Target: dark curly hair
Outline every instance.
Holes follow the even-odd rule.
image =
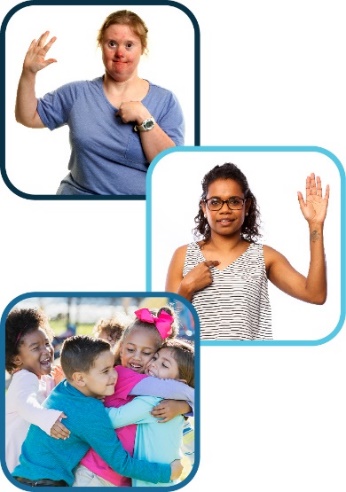
[[[151,331],[155,338],[156,350],[158,350],[162,345],[165,342],[169,339],[175,338],[179,330],[178,322],[173,308],[170,306],[165,306],[158,309],[148,309],[154,316],[159,316],[162,311],[164,311],[171,315],[174,319],[171,326],[172,330],[171,334],[168,336],[166,340],[162,339],[159,332],[154,324],[142,321],[137,318],[128,326],[124,330],[118,345],[115,352],[115,365],[121,364],[120,357],[121,346],[129,335],[133,331],[137,329],[143,329]]]
[[[235,181],[239,184],[246,200],[251,200],[249,209],[241,229],[241,235],[243,239],[251,243],[255,242],[261,235],[259,231],[260,221],[260,214],[256,199],[249,187],[248,182],[246,177],[234,163],[226,163],[225,164],[216,166],[205,175],[202,181],[202,195],[201,195],[199,212],[194,219],[196,226],[193,230],[194,235],[196,238],[202,236],[203,240],[206,242],[210,240],[211,234],[210,228],[207,220],[204,215],[201,205],[206,199],[209,186],[215,181],[221,179],[225,180],[227,179]]]
[[[19,348],[23,341],[24,336],[37,330],[40,328],[44,330],[50,342],[54,339],[54,334],[49,325],[48,319],[43,310],[31,308],[20,309],[16,308],[11,311],[7,317],[5,325],[6,337],[6,370],[11,374],[17,367],[13,361],[15,356],[19,354]]]

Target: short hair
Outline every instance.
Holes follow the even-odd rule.
[[[147,37],[148,29],[146,25],[142,19],[135,13],[131,11],[127,10],[120,10],[110,14],[105,20],[99,31],[97,39],[98,44],[100,47],[103,41],[104,34],[106,29],[112,25],[125,25],[129,26],[132,30],[139,38],[141,42],[142,48],[142,53],[144,53],[147,49],[148,42]]]
[[[125,342],[127,337],[134,331],[141,329],[145,330],[152,334],[155,341],[155,350],[157,351],[161,346],[165,340],[162,339],[160,334],[155,325],[155,324],[139,320],[137,317],[134,320],[124,331],[115,352],[115,358],[116,364],[120,364],[120,353],[122,344]],[[174,338],[177,334],[179,329],[177,320],[175,316],[175,313],[173,308],[169,306],[165,306],[158,309],[149,309],[149,310],[153,316],[158,316],[164,311],[171,315],[174,319],[171,325],[172,331],[168,338],[169,339]]]
[[[106,341],[102,339],[97,339],[93,337],[85,335],[77,335],[67,338],[63,343],[60,358],[62,369],[67,379],[70,380],[75,372],[89,372],[92,367],[94,367],[96,358],[103,352],[110,351],[110,344]]]
[[[172,357],[176,360],[178,367],[178,378],[186,381],[189,386],[194,387],[194,349],[193,344],[189,342],[182,339],[176,339],[165,342],[160,349],[166,348],[170,350]]]
[[[15,308],[8,314],[5,325],[6,337],[6,370],[11,374],[17,367],[14,363],[13,359],[19,353],[19,349],[23,341],[24,336],[37,330],[40,328],[45,332],[50,342],[54,339],[54,334],[49,324],[48,318],[42,309],[28,308],[22,308],[24,309]]]
[[[204,241],[209,241],[211,234],[210,227],[201,207],[201,203],[204,202],[207,196],[209,187],[215,180],[232,180],[237,182],[241,188],[244,195],[245,199],[251,199],[251,203],[248,212],[241,229],[241,236],[246,240],[252,243],[256,241],[261,235],[259,231],[260,221],[260,214],[256,199],[250,189],[247,178],[235,164],[231,163],[224,163],[226,164],[216,166],[205,175],[202,181],[202,193],[200,201],[200,205],[198,213],[194,219],[196,226],[193,231],[195,235],[195,237],[202,236]]]

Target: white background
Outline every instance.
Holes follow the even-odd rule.
[[[197,18],[201,32],[201,144],[211,146],[238,145],[317,145],[329,150],[345,163],[346,76],[343,62],[346,43],[343,1],[282,0],[212,1],[184,1]],[[346,399],[344,395],[346,338],[344,329],[332,341],[316,347],[202,347],[201,354],[201,460],[198,474],[183,490],[198,491],[208,488],[238,492],[292,492],[320,491],[345,492]],[[30,291],[120,291],[145,289],[145,202],[28,201],[15,196],[0,181],[0,200],[2,240],[1,270],[2,286],[0,298],[1,310],[17,295]],[[185,49],[181,49],[172,55],[170,62],[176,68],[170,82],[184,82],[185,72],[179,69],[185,56]],[[335,252],[339,238],[330,213],[327,219],[331,236],[328,240],[328,251]],[[297,170],[290,186],[293,194],[304,186],[305,168],[301,177]],[[169,222],[175,211],[174,204],[161,205],[162,221]],[[287,255],[293,264],[300,262],[300,246],[295,254],[291,243]],[[18,139],[22,160],[31,164],[27,147]],[[16,2],[3,0],[0,9],[3,17]],[[190,40],[177,29],[172,44],[181,36],[186,42],[186,52],[190,50]],[[76,38],[71,48],[77,55],[84,49]],[[298,322],[303,327],[312,323],[307,313]],[[275,186],[267,173],[263,173],[263,185]],[[26,36],[28,25],[18,32],[18,42]],[[2,477],[6,491],[17,490]],[[329,332],[336,316],[334,312],[333,321],[326,323],[325,331]],[[288,171],[285,167],[282,171],[283,180]],[[283,220],[280,212],[277,221]]]

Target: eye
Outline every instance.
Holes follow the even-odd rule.
[[[237,198],[231,198],[230,200],[229,198],[229,203],[232,205],[241,205],[243,203],[241,199]]]
[[[126,45],[126,48],[130,48],[134,45],[133,44],[132,42],[128,42]]]
[[[143,355],[146,356],[151,356],[152,354],[152,352],[146,353],[147,352],[143,352]]]
[[[108,44],[109,47],[112,48],[116,47],[116,42],[114,41],[109,41]]]
[[[216,198],[213,198],[209,200],[210,205],[215,206],[217,206],[221,204],[221,200]]]

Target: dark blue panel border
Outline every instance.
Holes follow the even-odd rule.
[[[102,0],[101,4],[93,1],[80,0],[68,1],[61,0],[56,2],[52,1],[29,0],[21,3],[10,10],[5,16],[0,29],[0,57],[1,63],[0,94],[0,98],[3,102],[3,110],[0,116],[0,127],[3,129],[0,138],[0,142],[2,150],[0,157],[0,167],[2,177],[7,187],[18,196],[22,198],[38,200],[46,199],[51,200],[145,200],[145,195],[99,195],[83,196],[49,195],[44,194],[38,195],[24,193],[13,185],[7,176],[5,164],[6,153],[5,129],[6,102],[5,97],[5,71],[6,67],[5,60],[6,49],[5,40],[5,33],[7,25],[12,16],[18,11],[29,6],[78,6],[93,5],[97,6],[110,5],[114,6],[121,5],[162,6],[169,6],[177,8],[186,14],[192,23],[194,30],[194,120],[194,146],[200,146],[200,31],[198,23],[192,12],[185,6],[175,1],[153,0],[146,2],[143,0],[131,0],[123,2],[116,0],[112,1],[108,0]]]
[[[180,301],[189,309],[193,316],[195,327],[195,337],[194,341],[195,357],[195,409],[194,413],[195,433],[195,460],[193,468],[187,478],[179,484],[165,487],[164,490],[172,491],[177,490],[183,487],[192,480],[198,469],[200,461],[200,342],[200,329],[199,320],[195,309],[186,299],[177,294],[169,294],[166,292],[29,292],[21,295],[12,300],[6,307],[1,317],[0,341],[0,354],[3,368],[5,368],[5,324],[7,316],[17,303],[24,300],[37,297],[44,298],[79,297],[99,298],[100,297],[119,298],[130,297],[145,298],[149,297],[164,298],[169,298],[169,302]],[[26,486],[16,481],[14,481],[5,464],[5,446],[1,444],[5,441],[5,378],[1,378],[1,412],[3,416],[3,420],[0,426],[0,439],[1,445],[0,454],[1,465],[4,473],[7,479],[20,489],[32,491],[32,487]],[[154,492],[164,487],[146,487],[146,489]],[[52,491],[51,487],[39,487],[44,491]],[[79,489],[86,492],[91,489],[88,487],[79,487]],[[123,487],[124,490],[133,490],[133,487]],[[57,487],[57,490],[66,490],[66,488]],[[94,490],[103,490],[103,487],[98,487]]]
[[[152,174],[156,165],[166,155],[172,153],[211,152],[281,152],[285,153],[306,152],[313,152],[323,154],[333,161],[339,172],[340,177],[341,199],[340,221],[341,241],[341,257],[340,261],[341,273],[341,280],[340,284],[341,296],[340,316],[336,327],[329,335],[317,340],[261,340],[251,341],[231,340],[227,341],[215,340],[203,340],[200,342],[201,346],[315,346],[323,344],[329,341],[336,336],[341,329],[345,321],[346,304],[345,287],[345,253],[346,249],[345,236],[345,230],[346,220],[345,213],[346,209],[345,188],[345,170],[339,159],[331,152],[321,147],[315,146],[213,146],[187,147],[189,146],[167,149],[153,160],[146,178],[146,191],[147,195],[146,208],[147,233],[146,236],[146,288],[149,292],[152,288],[152,216],[151,212],[152,208]]]

